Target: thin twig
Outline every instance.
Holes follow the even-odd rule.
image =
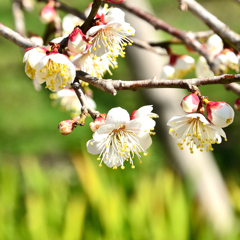
[[[150,44],[146,41],[135,38],[131,38],[133,39],[133,45],[147,50],[162,56],[166,56],[168,54],[164,53],[163,54],[163,50],[155,48]],[[166,47],[160,46],[159,47],[165,48]],[[160,45],[160,43],[158,44]]]
[[[17,32],[21,35],[24,36],[26,32],[24,19],[24,15],[22,10],[21,7],[22,5],[21,0],[14,0],[12,4],[12,11],[14,19],[14,24],[16,32]]]
[[[237,83],[234,82],[226,85],[225,84],[225,88],[228,90],[231,90],[232,91],[238,95],[240,95],[240,85]]]
[[[216,33],[227,43],[236,51],[240,51],[240,35],[231,30],[228,26],[219,20],[219,19],[209,12],[207,10],[194,0],[181,0],[188,6],[188,10],[189,10],[199,18]]]
[[[82,88],[77,78],[76,77],[73,83],[72,82],[72,87],[74,90],[82,106],[81,111],[83,112],[81,113],[86,113],[86,112],[90,114],[93,119],[98,118],[100,114],[99,112],[94,110],[90,105],[87,100]]]

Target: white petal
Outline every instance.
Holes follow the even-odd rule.
[[[88,141],[87,144],[87,151],[90,153],[95,155],[100,153],[102,149],[103,145],[102,141],[93,142],[95,141],[92,139]],[[91,143],[93,144],[90,144]]]
[[[98,25],[100,26],[95,26],[90,28],[87,32],[86,34],[86,38],[89,38],[89,36],[92,36],[96,34],[99,30],[104,28],[107,26],[105,25]]]
[[[144,106],[140,108],[135,112],[134,116],[138,118],[138,117],[145,116],[150,113],[151,113],[153,109],[152,105],[146,105],[148,106]]]
[[[115,125],[113,124],[107,124],[102,126],[93,134],[93,138],[96,142],[97,141],[101,139],[107,138],[108,136],[112,131],[113,130],[115,129]]]
[[[126,131],[131,131],[140,136],[144,135],[147,132],[149,132],[149,130],[155,127],[155,121],[148,117],[144,117],[140,118],[137,118],[133,120],[129,121],[131,122],[126,123]]]
[[[145,134],[141,137],[135,137],[138,139],[141,146],[144,150],[146,150],[151,146],[152,142],[152,140],[149,134],[147,134],[149,133]]]
[[[36,70],[39,71],[40,70],[47,64],[50,57],[51,56],[46,56],[42,58],[37,65]]]
[[[124,124],[130,120],[130,117],[128,113],[125,109],[122,109],[121,107],[117,107],[112,109],[108,112],[105,124],[114,124],[116,128],[119,128],[121,124]]]

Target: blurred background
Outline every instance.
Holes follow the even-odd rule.
[[[60,111],[57,106],[53,107],[49,96],[50,92],[45,89],[39,92],[35,90],[30,79],[26,76],[22,62],[23,50],[0,36],[0,178],[0,240],[39,240],[120,239],[206,240],[219,239],[240,239],[239,217],[240,213],[240,176],[239,125],[240,115],[237,111],[234,123],[225,129],[229,140],[214,148],[214,163],[226,189],[227,203],[231,210],[231,226],[225,232],[218,228],[213,219],[205,214],[194,182],[184,172],[171,154],[172,149],[166,149],[164,134],[157,130],[157,135],[153,136],[153,143],[148,151],[150,155],[145,158],[142,165],[135,162],[136,167],[133,171],[127,163],[125,171],[109,169],[104,165],[99,169],[96,157],[86,153],[86,142],[93,137],[88,125],[92,119],[87,119],[86,126],[76,128],[70,135],[62,136],[57,129],[58,123],[70,117],[69,113]],[[157,17],[176,27],[188,31],[198,31],[207,30],[206,26],[190,13],[178,11],[178,1],[158,0],[146,1],[151,4]],[[150,103],[145,91],[132,92],[128,91],[119,92],[115,97],[92,88],[98,111],[107,113],[113,107],[120,106],[130,112],[142,106]],[[237,32],[240,33],[238,21],[240,4],[233,0],[201,0],[202,5]],[[232,105],[237,97],[234,93],[226,91],[223,86],[204,86],[199,89],[213,101],[226,101]],[[33,12],[25,12],[26,28],[40,35],[44,34],[45,28],[37,16],[44,3],[35,3]],[[136,72],[128,56],[119,60],[119,68],[113,71],[113,79],[136,79]],[[14,30],[14,22],[11,10],[11,0],[0,0],[0,22]],[[82,10],[87,7],[90,1],[63,0],[63,2]],[[189,54],[183,46],[174,46],[174,51],[180,54]],[[160,31],[156,32],[162,40],[170,39],[169,35]],[[161,119],[161,113],[157,112],[158,106],[154,106],[155,112],[159,114]],[[198,54],[190,54],[193,58],[198,59]],[[62,18],[66,14],[59,10],[59,14]],[[185,77],[195,77],[194,72]],[[173,102],[178,108],[180,102]],[[222,217],[220,212],[218,217]]]

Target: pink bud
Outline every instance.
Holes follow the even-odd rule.
[[[234,102],[234,106],[237,111],[240,111],[240,98],[239,98]]]
[[[136,118],[135,113],[138,111],[136,110],[132,112],[130,116],[130,120],[136,119],[137,117]]]
[[[67,120],[60,122],[58,126],[58,128],[59,132],[63,135],[67,135],[71,133],[73,131],[73,127],[74,121],[72,120]]]
[[[73,33],[69,34],[68,45],[69,50],[74,53],[80,53],[86,50],[86,49],[88,45],[87,40],[86,42],[86,37],[82,32],[80,28],[76,28],[71,32]]]
[[[185,112],[188,113],[192,113],[196,111],[197,111],[200,101],[198,96],[196,94],[192,93],[188,95],[183,98],[183,100],[182,100],[180,105]]]
[[[57,14],[54,8],[54,1],[49,1],[49,3],[45,5],[42,9],[40,13],[40,19],[42,23],[48,23],[52,22],[56,18]]]
[[[104,0],[105,2],[116,3],[120,3],[124,1],[125,0]]]
[[[92,131],[94,132],[101,126],[105,124],[106,117],[102,116],[100,117],[95,119],[95,121],[90,123],[90,125],[89,125]]]
[[[208,119],[212,122],[215,126],[223,128],[226,127],[232,123],[234,118],[234,111],[230,105],[228,103],[220,101],[214,102],[215,101],[211,101],[207,103],[206,107]]]

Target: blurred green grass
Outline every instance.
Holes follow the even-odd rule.
[[[128,165],[124,171],[119,170],[115,171],[106,167],[98,168],[98,163],[95,156],[91,156],[86,153],[86,142],[90,139],[92,134],[87,127],[79,127],[67,136],[60,135],[57,128],[59,122],[69,118],[69,114],[51,106],[48,90],[44,89],[39,92],[35,91],[31,82],[24,73],[24,65],[22,61],[23,52],[15,45],[0,37],[0,97],[0,202],[0,239],[7,240],[40,240],[117,239],[129,239],[198,240],[217,239],[210,224],[200,214],[191,187],[167,167],[168,160],[160,141],[154,136],[154,143],[149,150],[150,156],[146,157],[142,165],[136,164],[136,169],[132,171]],[[159,17],[175,26],[185,30],[206,29],[204,25],[189,13],[182,13],[177,8],[177,1],[153,0],[154,9]],[[239,177],[236,173],[239,166],[239,154],[238,147],[234,143],[238,137],[236,129],[240,118],[238,113],[234,124],[228,128],[227,133],[229,141],[223,146],[215,148],[215,154],[224,174]],[[140,91],[133,93],[129,91],[120,92],[114,97],[108,94],[103,94],[100,90],[94,89],[94,99],[97,103],[99,112],[106,112],[113,107],[120,106],[126,109],[130,112],[145,104]],[[220,100],[232,103],[236,97],[233,93],[226,92],[222,86],[201,87],[203,94],[211,96],[211,100]],[[36,16],[44,3],[38,3],[34,12],[25,14],[27,28],[41,35],[44,31],[44,27]],[[236,30],[240,30],[237,22],[230,19],[225,12],[219,11],[224,6],[224,1],[201,1]],[[11,14],[11,1],[2,0],[0,4],[0,21],[9,27],[13,28],[13,20]],[[118,69],[113,71],[115,79],[131,79],[132,75],[127,58],[120,60]],[[232,200],[238,214],[240,210],[238,204],[240,197],[238,185],[230,182]],[[87,6],[89,1],[63,1],[79,7]],[[238,9],[233,2],[229,1],[232,17],[237,16]],[[231,236],[222,239],[238,239],[234,231]],[[180,53],[185,51],[184,47],[174,49]],[[231,159],[226,163],[226,156]],[[89,126],[90,118],[85,125]],[[215,9],[216,3],[219,7]]]

